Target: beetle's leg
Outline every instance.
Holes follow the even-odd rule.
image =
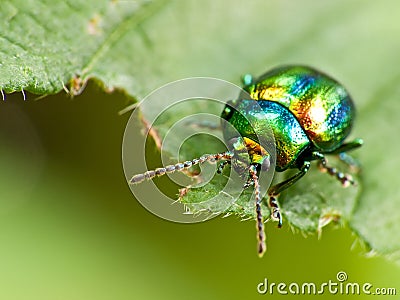
[[[306,174],[310,167],[310,163],[309,161],[305,161],[300,169],[300,171],[293,176],[286,180],[271,187],[268,192],[269,200],[269,204],[271,211],[271,218],[278,221],[278,227],[282,227],[282,217],[276,198],[282,191],[286,189],[292,185],[302,177]]]
[[[352,176],[348,174],[345,174],[337,170],[337,168],[328,166],[327,161],[323,153],[317,152],[313,152],[312,155],[312,160],[319,160],[319,167],[322,172],[326,172],[330,175],[336,177],[342,184],[345,188],[351,184],[355,184],[355,182]]]
[[[256,221],[257,232],[258,248],[257,246],[259,256],[261,257],[264,253],[266,250],[265,238],[263,218],[261,208],[261,202],[260,187],[257,173],[257,169],[255,165],[251,165],[249,169],[249,174],[254,184],[255,199]]]
[[[281,192],[289,187],[297,181],[306,174],[310,167],[310,163],[309,161],[305,161],[301,167],[299,172],[297,173],[293,176],[288,179],[273,186],[268,190],[268,195],[271,196],[276,196],[280,194]]]
[[[349,166],[352,169],[357,173],[360,169],[360,163],[348,154],[346,152],[350,151],[362,146],[363,144],[363,140],[361,139],[355,139],[355,140],[348,143],[343,144],[332,152],[326,153],[327,154],[334,154],[338,155],[339,159]]]
[[[231,164],[231,160],[229,159],[230,160],[225,160],[219,164],[218,168],[217,169],[217,173],[220,174],[221,174],[224,168],[227,164]]]
[[[327,165],[327,160],[323,156],[319,161],[319,167],[322,172],[327,172],[329,175],[334,176],[341,182],[344,187],[345,187],[356,184],[352,176],[348,174],[345,174],[339,171],[334,167],[331,167]]]
[[[280,212],[280,210],[277,199],[276,200],[275,196],[269,196],[268,203],[269,206],[271,210],[271,218],[278,221],[278,228],[281,228],[282,226],[282,216]]]

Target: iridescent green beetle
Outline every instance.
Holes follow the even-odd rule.
[[[255,80],[249,75],[244,77],[244,92],[237,100],[229,101],[223,111],[221,117],[234,127],[222,124],[223,136],[230,150],[223,153],[204,155],[200,158],[146,172],[132,177],[130,183],[139,183],[145,180],[168,173],[182,170],[203,162],[223,160],[218,169],[219,174],[225,165],[230,164],[236,172],[247,177],[246,187],[254,184],[258,247],[258,252],[261,257],[265,251],[265,238],[261,204],[259,173],[269,169],[273,162],[276,171],[281,172],[291,168],[298,169],[298,173],[286,180],[273,186],[268,189],[268,204],[271,210],[271,217],[278,221],[278,227],[282,227],[282,219],[277,200],[277,196],[307,173],[313,160],[318,160],[322,170],[335,177],[345,186],[355,183],[351,176],[339,172],[334,168],[327,166],[325,154],[342,154],[361,146],[363,142],[360,138],[348,143],[343,142],[350,133],[355,116],[355,109],[351,98],[342,85],[328,76],[312,68],[303,66],[284,66],[271,70]],[[270,130],[274,134],[276,153],[276,161],[272,162],[268,150],[261,145],[260,139],[268,139]]]

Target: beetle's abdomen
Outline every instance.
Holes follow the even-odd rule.
[[[222,114],[222,118],[228,121],[234,128],[223,123],[223,128],[224,138],[227,142],[233,138],[237,137],[239,133],[242,137],[246,137],[254,141],[259,143],[268,150],[271,146],[264,146],[273,144],[276,148],[276,171],[282,171],[290,167],[295,164],[296,160],[301,153],[310,143],[309,139],[294,115],[286,108],[276,102],[268,101],[258,101],[243,99],[233,101],[229,102]]]
[[[309,138],[316,148],[321,151],[331,151],[337,148],[348,135],[351,129],[355,113],[353,103],[347,91],[338,82],[324,74],[308,67],[298,66],[288,66],[275,69],[265,74],[254,82],[244,88],[254,100],[267,100],[277,102],[287,108],[294,114]]]

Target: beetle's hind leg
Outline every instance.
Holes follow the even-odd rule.
[[[352,141],[347,143],[343,144],[332,152],[326,154],[330,154],[337,155],[340,160],[348,166],[352,170],[357,173],[360,171],[361,167],[359,162],[347,153],[348,152],[358,148],[362,146],[363,144],[363,140],[361,139],[356,139]]]
[[[350,174],[346,174],[342,172],[340,172],[337,168],[329,166],[328,166],[326,158],[324,156],[320,158],[319,163],[319,167],[322,172],[326,172],[330,175],[334,177],[341,182],[341,184],[345,187],[347,187],[351,185],[355,185],[356,182]]]
[[[278,195],[283,191],[288,188],[296,182],[305,175],[308,171],[310,167],[310,161],[304,161],[302,166],[300,167],[300,171],[291,177],[286,180],[275,185],[270,188],[268,192],[268,198],[269,196],[268,204],[270,208],[271,214],[271,218],[278,221],[278,228],[282,227],[282,215],[280,211],[277,199]]]

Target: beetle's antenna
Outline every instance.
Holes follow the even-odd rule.
[[[256,221],[257,232],[258,246],[258,254],[261,258],[266,250],[264,227],[263,218],[261,208],[261,203],[260,188],[256,167],[253,165],[251,165],[249,170],[250,176],[254,184],[255,198]]]
[[[212,162],[218,161],[222,159],[230,161],[233,155],[229,150],[225,152],[216,154],[205,154],[198,158],[193,159],[188,161],[178,163],[174,165],[169,165],[165,167],[158,168],[154,170],[148,171],[144,173],[135,175],[130,179],[129,184],[137,184],[143,182],[143,181],[152,179],[157,176],[161,176],[167,173],[172,173],[177,171],[181,171],[189,168],[194,165],[201,164],[207,161]]]

